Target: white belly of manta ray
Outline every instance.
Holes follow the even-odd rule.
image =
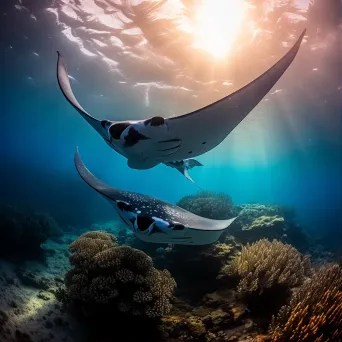
[[[284,74],[295,58],[306,31],[305,29],[292,47],[283,57],[260,76],[245,86],[233,93],[207,106],[190,113],[171,118],[153,117],[145,120],[123,121],[99,120],[90,115],[79,103],[73,94],[65,63],[58,52],[57,77],[60,88],[63,94],[68,101],[78,112],[103,138],[115,151],[127,158],[127,163],[130,168],[137,169],[149,169],[161,163],[168,164],[175,162],[180,162],[203,154],[218,146],[258,104]]]

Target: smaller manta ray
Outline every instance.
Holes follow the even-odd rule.
[[[191,245],[204,245],[213,243],[217,241],[221,235],[231,224],[236,218],[225,220],[215,220],[202,217],[189,212],[177,206],[149,196],[133,192],[130,192],[110,187],[94,176],[86,167],[81,159],[77,148],[74,158],[76,169],[83,180],[91,187],[109,201],[121,219],[138,238],[146,242],[159,243]]]
[[[168,118],[157,116],[142,120],[113,121],[109,120],[99,120],[90,115],[79,103],[73,93],[64,60],[58,51],[57,70],[57,79],[61,90],[67,100],[92,127],[97,131],[110,147],[123,156],[127,158],[127,163],[130,168],[137,169],[147,169],[152,168],[161,163],[171,166],[175,163],[184,162],[189,158],[199,156],[211,150],[220,144],[231,132],[258,104],[276,83],[292,63],[299,49],[305,33],[305,29],[293,46],[283,57],[260,76],[245,86],[233,93],[207,106],[190,113],[174,117]],[[187,168],[180,169],[176,167],[181,173],[187,177]]]

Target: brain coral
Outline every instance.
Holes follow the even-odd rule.
[[[79,237],[70,247],[71,254],[70,261],[74,267],[66,274],[65,280],[67,301],[77,304],[84,304],[89,306],[104,305],[107,311],[119,312],[137,316],[143,316],[151,318],[160,317],[170,312],[171,308],[170,300],[177,285],[167,270],[160,271],[154,268],[152,260],[148,255],[141,251],[127,246],[118,247],[114,237],[110,234],[102,232],[89,232]]]
[[[234,204],[231,197],[223,193],[219,193],[206,191],[202,191],[195,195],[189,195],[184,197],[180,199],[177,205],[197,215],[212,219],[226,219],[234,217]]]
[[[332,264],[321,267],[308,282],[304,283],[292,297],[289,305],[282,307],[277,316],[273,318],[272,324],[270,326],[270,332],[272,337],[272,341],[280,341],[317,342],[324,341],[329,342],[342,340],[342,271],[340,265]]]
[[[276,240],[271,242],[266,239],[262,239],[252,244],[248,244],[242,248],[241,255],[237,256],[233,261],[222,269],[222,273],[238,276],[240,279],[238,286],[238,291],[243,294],[257,292],[261,293],[267,288],[277,285],[281,285],[287,287],[294,287],[300,285],[310,270],[310,264],[308,258],[304,257],[293,247]]]

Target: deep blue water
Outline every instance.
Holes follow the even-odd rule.
[[[143,94],[115,82],[122,76],[110,72],[103,61],[83,54],[77,44],[72,43],[63,35],[54,15],[44,12],[37,3],[28,1],[25,9],[18,10],[11,1],[4,1],[2,5],[1,21],[5,29],[1,31],[1,107],[2,129],[1,157],[2,165],[1,188],[1,201],[32,207],[49,212],[65,224],[86,224],[115,217],[109,205],[81,181],[74,168],[73,155],[78,145],[83,159],[91,171],[111,185],[157,197],[174,203],[184,195],[197,192],[197,188],[174,170],[161,165],[153,169],[142,171],[129,169],[124,158],[112,151],[61,95],[56,79],[56,50],[62,51],[67,61],[70,74],[78,81],[71,81],[75,93],[82,105],[96,117],[116,120],[145,118],[155,115],[181,114],[204,105],[204,99],[190,102],[185,97],[152,95],[148,107]],[[198,158],[205,166],[190,173],[203,189],[229,193],[237,204],[254,202],[287,205],[295,207],[299,222],[313,235],[331,235],[335,240],[342,226],[342,154],[341,119],[342,65],[341,50],[336,39],[321,50],[303,48],[290,68],[272,90],[285,89],[264,101],[214,150]],[[147,82],[146,77],[136,74],[136,82]],[[33,12],[37,20],[30,17]]]

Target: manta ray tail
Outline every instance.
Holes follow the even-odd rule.
[[[204,190],[193,180],[189,174],[187,169],[184,167],[180,168],[175,168],[190,181],[195,185],[202,191]]]
[[[203,166],[203,164],[201,164],[198,160],[191,158],[187,160],[187,164],[189,169],[193,169],[191,168],[198,166]]]
[[[91,116],[78,102],[74,95],[70,84],[69,77],[65,63],[60,53],[57,51],[58,56],[57,65],[57,78],[59,86],[63,94],[67,100],[79,113],[101,136],[106,137],[106,132],[100,121]]]

